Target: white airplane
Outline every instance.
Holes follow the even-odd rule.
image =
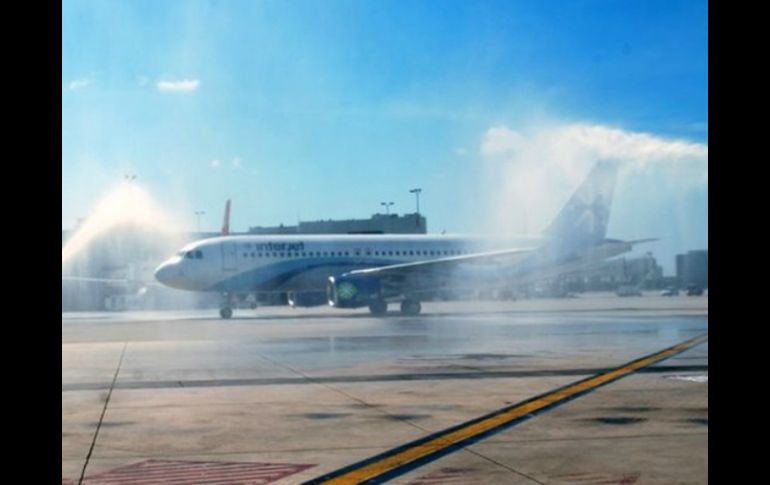
[[[229,236],[209,238],[188,244],[157,268],[155,276],[160,283],[177,289],[222,293],[221,318],[229,319],[238,297],[265,292],[287,293],[291,306],[311,306],[327,304],[340,308],[368,307],[372,314],[381,315],[387,312],[388,303],[399,303],[402,314],[415,315],[421,311],[420,299],[438,290],[478,289],[506,286],[559,276],[580,270],[614,256],[630,251],[635,244],[651,240],[623,241],[605,238],[618,162],[602,161],[597,163],[585,180],[541,237],[517,239],[487,239],[475,237],[412,235],[365,235]]]

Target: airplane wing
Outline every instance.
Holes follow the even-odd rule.
[[[350,271],[346,275],[369,277],[404,276],[420,273],[439,273],[452,271],[461,266],[495,267],[508,266],[508,270],[515,269],[518,263],[524,263],[530,255],[530,260],[543,259],[549,257],[547,253],[536,248],[522,248],[491,251],[429,260],[362,269]],[[657,240],[656,238],[629,241],[607,240],[602,244],[593,247],[548,265],[546,261],[538,261],[544,263],[538,267],[537,275],[546,274],[560,274],[572,267],[579,271],[586,265],[630,250],[633,245]]]
[[[406,275],[420,273],[439,273],[453,270],[464,265],[491,265],[510,264],[522,259],[526,255],[532,252],[535,248],[525,248],[521,249],[511,249],[474,253],[456,256],[407,263],[403,263],[379,267],[361,269],[352,271],[346,274],[367,276]]]
[[[565,254],[552,252],[549,247],[511,249],[476,253],[416,262],[355,270],[330,278],[328,288],[329,300],[339,307],[354,307],[367,305],[374,297],[392,301],[402,298],[440,290],[485,289],[535,282],[584,270],[614,256],[630,251],[633,245],[654,240],[623,241],[608,239],[599,244]]]

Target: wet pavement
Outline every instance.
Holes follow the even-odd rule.
[[[299,483],[443,429],[708,332],[707,298],[619,298],[607,294],[574,299],[484,303],[425,303],[422,316],[375,318],[364,312],[341,312],[326,308],[294,309],[272,307],[240,311],[228,322],[214,317],[215,311],[62,315],[62,476],[77,483],[86,464],[84,483],[110,483],[115,472],[136,478],[179,479],[193,462],[225,474],[228,465],[244,472],[226,483]],[[706,343],[395,478],[395,483],[706,483],[708,468],[708,347]]]

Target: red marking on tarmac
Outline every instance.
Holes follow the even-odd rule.
[[[86,477],[83,481],[84,485],[173,485],[190,484],[211,485],[260,485],[270,483],[317,465],[307,464],[231,462],[171,461],[167,460],[149,460],[122,467],[103,473]]]
[[[565,482],[586,485],[633,485],[639,478],[641,474],[635,473],[614,474],[580,473],[574,473],[572,474],[560,475],[552,477]]]
[[[424,485],[452,483],[467,483],[471,482],[468,477],[468,474],[477,471],[472,468],[453,468],[445,467],[421,477],[409,483],[409,485]]]

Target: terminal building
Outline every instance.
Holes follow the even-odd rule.
[[[249,228],[248,233],[253,234],[273,235],[280,234],[288,235],[303,234],[427,234],[427,219],[418,213],[401,215],[393,214],[375,214],[367,219],[327,220],[300,222],[295,226],[286,226],[282,224],[275,227],[264,227],[258,226]]]
[[[678,282],[682,287],[695,286],[702,288],[708,288],[708,250],[691,250],[684,254],[676,255],[676,274]]]
[[[564,278],[562,284],[567,290],[576,292],[585,291],[614,291],[622,286],[633,286],[642,289],[654,289],[661,288],[664,284],[663,268],[658,263],[653,254],[649,252],[640,257],[632,258],[624,257],[608,260],[596,268],[584,271]]]

